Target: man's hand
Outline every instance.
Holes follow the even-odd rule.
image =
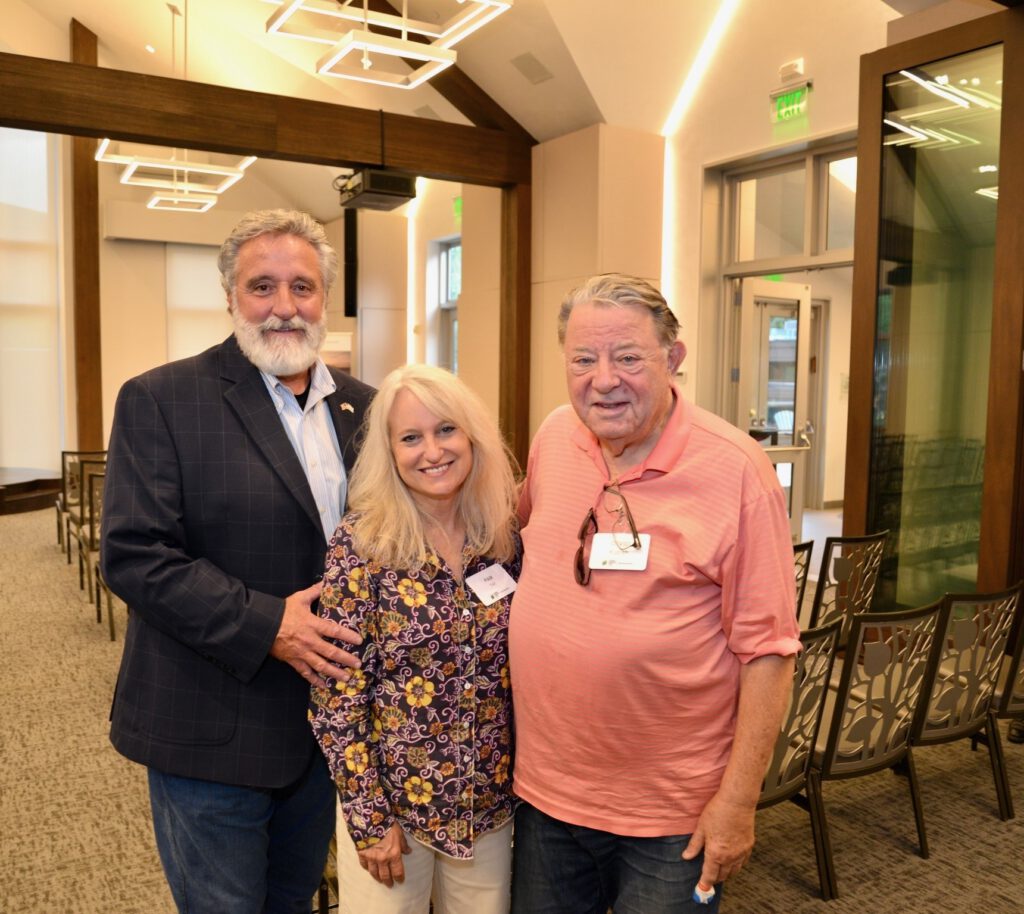
[[[329,620],[323,619],[311,612],[311,605],[320,596],[322,581],[305,590],[296,592],[286,598],[284,612],[279,630],[270,650],[271,656],[289,664],[315,687],[327,688],[326,677],[346,681],[352,675],[345,667],[357,668],[360,664],[359,658],[331,643],[330,638],[355,645],[363,643],[358,633]]]
[[[703,849],[704,858],[700,880],[706,885],[714,885],[736,874],[748,862],[754,843],[754,828],[755,806],[734,805],[717,793],[704,808],[688,844],[681,857],[686,860],[695,859]]]
[[[404,882],[405,873],[402,856],[411,852],[401,826],[395,823],[380,842],[366,849],[357,852],[361,866],[377,881],[390,888],[395,882]]]
[[[738,872],[749,859],[754,843],[754,819],[764,774],[779,731],[792,685],[794,661],[792,656],[765,655],[741,665],[739,699],[736,730],[728,762],[718,791],[705,806],[682,858],[692,860],[703,850],[705,854],[700,881],[711,885],[724,880]]]

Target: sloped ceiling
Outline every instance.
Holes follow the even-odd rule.
[[[513,8],[457,45],[458,66],[537,140],[544,141],[601,122],[659,133],[719,6],[719,0],[514,0]],[[66,36],[70,19],[74,17],[99,37],[101,66],[323,101],[460,123],[467,120],[428,83],[413,90],[386,88],[315,75],[313,67],[324,46],[266,34],[265,23],[281,0],[173,0],[182,15],[175,17],[163,0],[3,0],[59,35]],[[297,202],[324,219],[336,217],[336,201],[325,202],[323,192],[334,172],[312,165],[272,174],[277,163],[257,163],[268,182],[287,186]],[[447,19],[457,7],[454,0],[408,0],[410,16]],[[0,49],[37,55],[28,37],[12,31],[0,35]],[[940,0],[889,0],[889,6],[919,9]],[[740,4],[733,27],[742,29],[744,4]],[[390,0],[399,9],[403,0]]]
[[[602,121],[658,132],[663,124],[686,70],[718,5],[717,0],[643,0],[639,2],[600,0],[514,0],[513,8],[457,45],[459,67],[540,141]],[[263,0],[174,0],[183,15],[174,18],[163,0],[6,0],[29,8],[63,31],[73,16],[99,36],[101,65],[145,73],[185,76],[184,13],[188,17],[187,79],[218,84],[465,123],[465,119],[428,84],[413,90],[381,88],[313,74],[313,65],[323,46],[266,34],[265,24],[277,4]],[[423,0],[413,8],[421,18],[448,16],[455,0]],[[18,53],[16,35],[6,42]],[[143,50],[148,43],[157,49],[154,55]],[[176,44],[172,60],[172,27]]]

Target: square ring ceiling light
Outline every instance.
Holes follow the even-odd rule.
[[[267,21],[266,32],[329,45],[331,49],[320,58],[315,67],[316,73],[411,90],[456,62],[454,45],[511,7],[514,0],[455,0],[461,8],[445,21],[436,23],[412,19],[405,15],[408,0],[403,0],[403,15],[372,11],[349,0],[283,0],[279,8]],[[408,73],[390,71],[380,58],[422,62]],[[339,29],[353,24],[339,39]],[[418,36],[420,40],[410,40],[409,34]]]
[[[119,180],[121,184],[158,189],[147,204],[147,208],[180,211],[204,212],[217,202],[217,197],[242,178],[246,169],[256,161],[256,156],[243,157],[234,166],[194,161],[176,157],[166,158],[148,155],[114,153],[110,151],[111,139],[105,138],[100,141],[94,157],[96,161],[123,166]]]
[[[218,198],[216,194],[196,193],[181,191],[169,191],[165,192],[157,191],[152,194],[147,204],[148,209],[182,212],[195,212],[202,213],[207,211],[218,202]]]

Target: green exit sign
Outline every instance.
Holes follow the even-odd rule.
[[[788,121],[806,114],[807,109],[810,84],[803,84],[787,89],[781,90],[771,93],[771,107],[773,124]]]

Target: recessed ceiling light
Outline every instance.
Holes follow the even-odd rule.
[[[149,44],[147,44],[146,46],[145,44],[145,49],[148,53],[153,54],[157,53],[155,47]]]
[[[993,173],[998,171],[998,167],[993,164],[979,165],[976,170],[979,173]]]

